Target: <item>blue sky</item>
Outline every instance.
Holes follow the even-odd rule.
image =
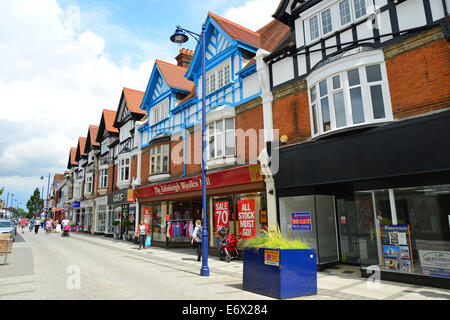
[[[0,94],[2,100],[0,114],[0,187],[6,187],[1,199],[5,201],[9,192],[24,207],[35,188],[47,190],[47,181],[39,178],[66,171],[70,148],[77,145],[78,137],[87,135],[89,125],[99,125],[102,109],[117,109],[123,87],[145,91],[155,58],[174,63],[180,48],[168,39],[178,25],[199,33],[209,10],[255,31],[272,20],[271,16],[279,4],[278,0],[118,0],[3,0],[0,12]],[[196,44],[194,39],[183,47],[194,49]]]

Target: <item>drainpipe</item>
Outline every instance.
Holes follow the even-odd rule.
[[[270,53],[262,49],[259,49],[256,54],[256,66],[258,79],[261,90],[261,95],[263,107],[264,139],[264,147],[259,156],[258,157],[258,161],[260,162],[262,173],[265,177],[267,205],[267,213],[268,225],[278,225],[276,202],[276,194],[273,176],[278,170],[278,162],[273,160],[278,160],[277,155],[271,153],[275,148],[275,144],[278,145],[278,139],[274,139],[273,124],[272,107],[273,95],[270,88],[270,79],[269,68],[263,59]]]
[[[186,126],[184,123],[183,130],[183,175],[182,173],[181,178],[183,178],[186,174],[186,152],[187,154],[186,147]]]

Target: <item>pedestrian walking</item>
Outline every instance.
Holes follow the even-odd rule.
[[[197,261],[201,261],[202,251],[202,229],[201,222],[200,220],[196,220],[196,226],[193,232],[193,235],[191,240],[191,244],[195,245],[195,246],[197,250]]]
[[[36,234],[38,234],[39,227],[41,226],[41,223],[39,219],[36,219],[34,223],[35,233]]]
[[[21,227],[22,233],[23,235],[24,231],[27,221],[25,218],[22,218],[21,223]]]
[[[219,226],[216,232],[216,236],[218,247],[218,256],[222,261],[222,248],[221,250],[222,245],[226,242],[228,234],[228,230],[229,226],[227,225],[223,225],[225,226]]]
[[[46,221],[46,228],[45,230],[47,235],[51,233],[52,225],[52,220],[50,219]]]
[[[145,225],[143,220],[141,220],[141,222],[137,229],[136,234],[139,238],[139,249],[140,251],[142,246],[144,250],[145,248],[145,242],[147,237],[149,233],[149,229],[148,225]]]
[[[35,220],[36,219],[32,218],[29,225],[29,230],[31,233],[34,225]]]

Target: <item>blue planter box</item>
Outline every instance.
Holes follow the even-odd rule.
[[[243,282],[243,289],[252,292],[280,299],[311,295],[317,294],[317,261],[315,249],[282,249],[260,248],[256,250],[253,248],[244,248],[244,255]]]

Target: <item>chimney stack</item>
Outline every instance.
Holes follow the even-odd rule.
[[[190,65],[191,61],[193,57],[194,52],[195,51],[183,48],[182,48],[179,53],[177,57],[175,58],[177,61],[177,65],[185,68],[188,69]]]

